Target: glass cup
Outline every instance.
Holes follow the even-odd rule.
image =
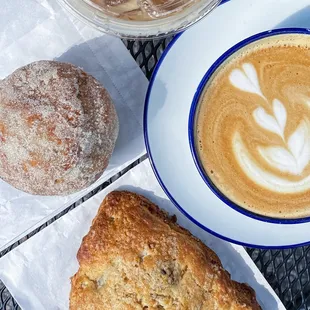
[[[158,38],[181,32],[198,21],[218,6],[221,0],[58,0],[60,4],[84,21],[88,24],[103,32],[124,38],[131,39],[137,38],[144,39]]]

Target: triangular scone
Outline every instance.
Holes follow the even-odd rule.
[[[166,213],[142,196],[129,192],[120,191],[110,193],[103,201],[88,234],[84,238],[77,255],[80,266],[79,270],[72,279],[72,285],[70,299],[70,310],[77,310],[125,310],[129,309],[150,310],[168,310],[172,309],[205,310],[225,309],[234,310],[261,309],[256,300],[254,291],[248,286],[231,280],[229,274],[223,268],[219,259],[216,254],[186,230],[177,225],[174,218],[170,218]]]

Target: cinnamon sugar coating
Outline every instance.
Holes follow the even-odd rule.
[[[114,147],[118,132],[118,119],[111,99],[105,88],[94,78],[72,64],[49,61],[38,61],[18,69],[0,83],[0,178],[19,189],[32,194],[43,195],[66,195],[82,189],[90,185],[100,176],[107,166]]]

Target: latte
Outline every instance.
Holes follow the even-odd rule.
[[[208,81],[200,98],[195,118],[195,134],[196,148],[200,162],[209,178],[221,193],[241,207],[261,215],[279,218],[297,218],[310,216],[310,36],[299,34],[282,34],[259,40],[244,47],[228,58],[212,75]]]

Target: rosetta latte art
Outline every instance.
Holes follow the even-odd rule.
[[[279,99],[274,99],[271,104],[272,106],[273,115],[268,114],[263,107],[259,107],[254,110],[252,115],[257,124],[264,129],[273,132],[282,138],[283,142],[283,146],[270,146],[266,147],[260,146],[257,150],[259,153],[268,164],[278,169],[282,172],[287,172],[296,175],[301,174],[310,161],[310,143],[309,136],[310,130],[308,117],[305,117],[296,127],[296,129],[287,139],[284,134],[287,120],[287,113],[284,105]],[[287,181],[280,178],[265,171],[253,162],[252,162],[244,145],[240,134],[236,132],[233,137],[234,153],[240,165],[245,173],[252,179],[259,184],[275,191],[284,192],[290,192],[303,191],[310,188],[310,177],[305,178],[297,182]],[[266,101],[268,101],[261,91],[257,74],[254,66],[250,63],[246,63],[242,65],[242,70],[238,69],[234,69],[229,76],[230,82],[237,88],[243,91],[254,93],[262,97]]]
[[[310,35],[290,34],[265,38],[244,47],[226,59],[215,71],[208,80],[199,101],[195,119],[195,142],[200,163],[208,177],[221,193],[239,206],[256,213],[267,216],[281,218],[298,218],[310,215],[310,48]]]

